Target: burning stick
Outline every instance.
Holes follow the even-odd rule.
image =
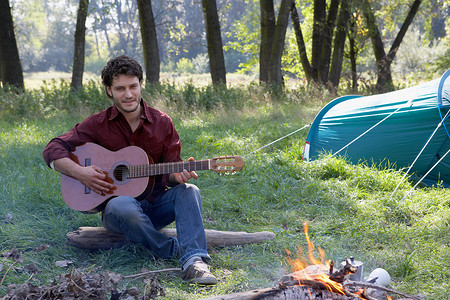
[[[281,278],[279,282],[278,281],[278,286],[280,289],[284,289],[295,286],[303,286],[310,287],[314,288],[318,290],[327,290],[331,292],[341,294],[345,294],[342,289],[340,284],[332,285],[334,284],[328,284],[327,282],[321,281],[315,279],[297,278],[292,273]]]
[[[330,279],[339,283],[343,283],[345,280],[345,276],[349,274],[353,274],[356,273],[357,269],[358,268],[354,267],[346,258],[346,265],[340,270],[334,273],[332,271],[332,266],[334,266],[334,262],[333,261],[330,265]]]

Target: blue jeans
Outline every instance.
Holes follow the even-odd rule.
[[[200,192],[196,186],[191,184],[180,184],[159,195],[152,204],[146,200],[140,201],[128,196],[121,196],[113,198],[108,202],[102,214],[102,225],[109,230],[122,233],[130,240],[143,245],[152,251],[155,256],[165,259],[171,259],[179,256],[181,265],[192,256],[201,256],[206,262],[210,260],[206,247],[206,239],[203,225]],[[170,237],[158,231],[175,221],[177,237]]]

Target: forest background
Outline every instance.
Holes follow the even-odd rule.
[[[202,191],[205,225],[208,229],[238,231],[273,231],[277,238],[261,244],[212,249],[212,269],[220,284],[211,288],[202,288],[182,282],[176,274],[168,273],[144,280],[122,279],[117,286],[105,279],[101,291],[111,296],[112,290],[124,292],[137,285],[141,296],[156,292],[164,299],[195,299],[270,286],[290,269],[285,249],[295,253],[298,246],[307,249],[302,230],[305,221],[309,222],[311,240],[325,250],[328,258],[338,263],[351,254],[364,262],[365,275],[376,267],[384,267],[392,276],[391,287],[409,294],[420,294],[429,299],[448,299],[450,247],[450,198],[446,188],[421,186],[404,201],[404,197],[414,184],[409,181],[401,182],[403,173],[388,166],[350,165],[342,158],[320,160],[316,163],[304,163],[301,154],[307,131],[301,131],[259,151],[254,151],[310,123],[320,108],[337,96],[349,93],[370,94],[406,87],[441,76],[449,66],[449,1],[295,1],[295,11],[291,1],[79,1],[0,1],[0,15],[10,10],[20,69],[9,67],[13,56],[4,56],[6,26],[0,26],[0,60],[2,80],[0,95],[0,167],[3,171],[0,182],[0,296],[36,293],[60,290],[65,279],[79,280],[104,271],[126,275],[178,266],[176,261],[154,260],[142,246],[130,244],[115,250],[88,251],[67,246],[65,234],[82,226],[101,226],[99,215],[85,215],[68,208],[61,199],[58,174],[47,167],[42,159],[42,150],[51,137],[65,132],[88,115],[110,105],[99,81],[99,72],[109,58],[122,54],[133,56],[159,79],[146,76],[144,96],[148,103],[170,113],[182,138],[184,157],[206,158],[235,153],[245,155],[246,167],[234,176],[221,176],[204,172],[196,183]],[[205,22],[205,6],[214,2],[219,23],[225,76],[215,83],[210,65],[211,56]],[[142,37],[138,3],[152,4],[160,64],[148,66]],[[75,44],[80,7],[87,3],[83,63],[74,63],[77,56]],[[262,6],[273,8],[272,33],[264,38]],[[333,53],[343,58],[337,83],[330,80]],[[82,86],[73,87],[73,70],[81,65],[83,77]],[[388,70],[392,76],[392,85],[378,85],[380,77]],[[272,38],[280,35],[279,17],[284,20],[285,35],[281,42]],[[271,76],[260,71],[275,62],[275,70]],[[274,58],[263,58],[262,48],[273,50]],[[333,39],[326,38],[326,28],[333,29]],[[272,48],[263,45],[263,41],[272,41]],[[383,69],[383,61],[389,62],[390,69]],[[333,41],[346,42],[332,48]],[[397,195],[390,196],[398,183]],[[345,27],[336,26],[342,20]]]
[[[31,1],[11,0],[16,40],[22,69],[24,73],[53,71],[62,72],[73,72],[74,67],[96,75],[109,58],[124,53],[135,58],[147,68],[147,81],[159,81],[159,72],[167,74],[197,74],[215,72],[210,67],[211,62],[221,66],[219,82],[226,83],[225,74],[241,73],[251,75],[256,80],[280,84],[282,80],[292,78],[332,85],[337,88],[340,83],[357,91],[358,85],[364,88],[382,76],[383,66],[391,67],[399,83],[407,76],[427,79],[444,71],[449,64],[449,38],[447,33],[449,18],[449,0],[415,1],[323,1],[258,1],[254,0],[208,1],[203,2],[190,0],[148,1],[119,0],[109,1],[65,1],[39,0]],[[214,47],[209,44],[205,22],[208,10],[218,23],[207,26],[215,29],[210,36],[219,37]],[[14,60],[12,55],[3,55],[3,81],[8,78],[6,73],[17,72],[18,68],[6,67]],[[273,63],[278,70],[277,78],[268,78],[265,69],[271,69]],[[151,14],[150,22],[139,18],[139,10]],[[150,33],[151,41],[141,39]],[[147,32],[141,31],[144,26],[151,28]],[[4,5],[2,11],[6,11],[8,6]],[[214,3],[210,7],[204,3]],[[79,14],[84,11],[84,19]]]

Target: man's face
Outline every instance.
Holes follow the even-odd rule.
[[[111,96],[113,100],[116,107],[123,113],[131,113],[136,111],[139,107],[141,96],[142,82],[139,81],[138,76],[121,74],[113,78],[113,81],[111,87],[106,87],[106,90],[109,96]]]

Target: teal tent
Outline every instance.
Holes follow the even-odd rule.
[[[441,78],[416,86],[388,93],[369,96],[346,96],[335,99],[325,106],[318,114],[311,125],[304,148],[303,157],[308,161],[317,159],[324,154],[339,155],[346,158],[353,163],[358,163],[362,162],[380,164],[387,163],[398,168],[405,168],[412,176],[422,179],[428,184],[439,182],[450,186],[450,155],[446,155],[450,149],[450,121],[447,114],[450,109],[450,68]]]

